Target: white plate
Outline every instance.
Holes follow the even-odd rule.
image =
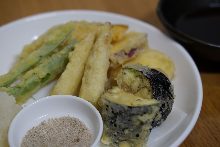
[[[0,27],[0,74],[6,73],[13,63],[25,44],[29,43],[52,26],[57,24],[64,23],[71,20],[81,20],[105,22],[108,21],[114,23],[120,23],[129,25],[130,28],[134,30],[147,33],[150,47],[161,51],[171,57],[174,62],[176,67],[175,80],[173,81],[174,87],[174,91],[176,96],[173,110],[166,120],[160,127],[153,129],[147,144],[149,147],[170,146],[176,146],[180,145],[190,132],[194,126],[198,118],[202,103],[202,85],[200,75],[196,66],[192,59],[182,46],[172,40],[154,27],[146,23],[129,17],[111,13],[92,11],[57,11],[59,12],[54,12],[36,15],[35,16],[27,17]],[[47,95],[52,83],[46,87],[42,89],[32,97],[36,99]]]

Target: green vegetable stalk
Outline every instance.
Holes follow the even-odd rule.
[[[6,74],[0,76],[0,87],[8,86],[12,83],[21,75],[28,70],[36,65],[41,59],[46,57],[52,54],[58,47],[60,45],[65,42],[65,41],[71,33],[73,31],[66,33],[61,35],[54,39],[49,42],[46,43],[37,50],[34,51],[28,56],[19,62],[19,64],[17,65]]]
[[[61,36],[65,34],[66,34],[72,30],[73,30],[74,24],[74,22],[70,21],[71,22],[67,22],[67,23],[54,26],[51,28],[46,32],[39,36],[37,40],[35,40],[29,44],[25,45],[23,49],[16,62],[15,67],[18,63],[19,64],[20,61],[28,56],[29,56],[29,54],[36,50],[38,50],[41,46],[47,42],[49,42],[54,40],[59,37],[57,36]]]
[[[52,55],[47,59],[43,60],[41,64],[38,65],[34,68],[28,71],[16,85],[12,87],[4,88],[5,91],[11,95],[12,95],[16,97],[16,102],[20,104],[24,103],[27,99],[29,97],[38,90],[47,84],[51,81],[55,79],[58,75],[62,73],[68,61],[68,56],[69,52],[73,49],[76,42],[74,40],[72,43],[68,45],[58,52]]]

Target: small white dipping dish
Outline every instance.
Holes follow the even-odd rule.
[[[34,126],[36,126],[42,122],[42,121],[47,120],[50,118],[56,118],[64,116],[71,116],[80,119],[91,131],[93,135],[92,147],[96,147],[100,140],[102,134],[103,128],[103,122],[100,114],[96,108],[90,103],[83,99],[75,96],[63,95],[56,95],[54,96],[49,96],[41,99],[29,105],[24,107],[15,117],[12,122],[9,129],[8,138],[10,147],[19,147],[21,144],[23,138],[29,129],[30,129]]]

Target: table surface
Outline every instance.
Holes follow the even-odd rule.
[[[99,10],[112,12],[130,16],[152,24],[161,30],[166,33],[156,14],[156,8],[158,0],[107,0],[56,0],[17,0],[0,0],[0,26],[9,22],[26,16],[44,12],[51,11],[69,9],[82,9]],[[204,70],[204,67],[209,63],[203,64],[198,62],[203,85],[203,90],[204,94],[202,110],[199,118],[197,123],[195,127],[185,141],[180,145],[183,147],[193,147],[197,146],[199,147],[206,146],[211,147],[220,146],[220,72],[215,72],[208,70]]]

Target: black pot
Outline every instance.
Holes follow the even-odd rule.
[[[197,62],[201,60],[205,61],[206,63],[211,62],[220,63],[220,0],[160,0],[157,7],[157,13],[160,20],[167,30],[171,37],[172,37],[185,47],[190,53]]]

